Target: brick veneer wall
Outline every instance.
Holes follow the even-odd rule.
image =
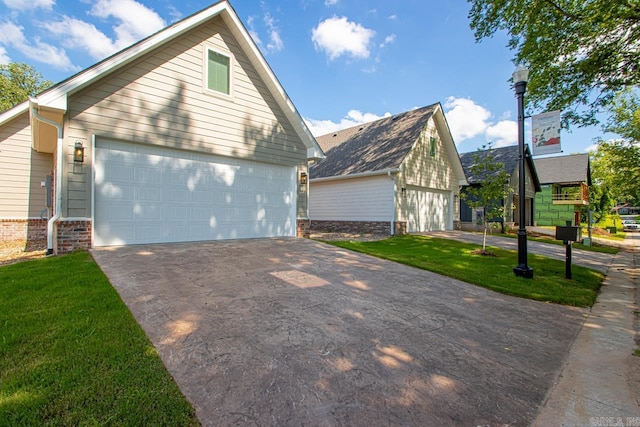
[[[80,249],[90,249],[91,245],[91,220],[65,220],[63,219],[56,222],[55,229],[55,237],[54,246],[56,254],[62,254],[74,251]]]
[[[0,239],[4,241],[21,240],[26,241],[43,240],[47,239],[47,219],[2,219],[0,222]]]
[[[306,219],[297,219],[297,237],[305,238],[309,238],[310,236],[311,229],[310,228],[310,220]]]
[[[360,233],[383,234],[389,235],[391,231],[390,228],[390,222],[386,221],[337,221],[313,220],[311,223],[311,229],[315,232],[327,232],[350,233]],[[395,221],[394,226],[396,235],[406,234],[406,222],[402,221]]]

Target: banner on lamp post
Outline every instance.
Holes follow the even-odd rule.
[[[557,153],[561,152],[560,127],[561,127],[560,116],[560,111],[553,111],[532,116],[532,156]]]

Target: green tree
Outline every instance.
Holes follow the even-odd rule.
[[[611,140],[609,141],[599,141],[597,149],[593,157],[593,176],[596,186],[601,186],[605,188],[610,198],[616,203],[628,203],[634,206],[640,205],[640,145],[623,140]]]
[[[597,123],[596,114],[613,100],[618,91],[640,84],[640,3],[636,0],[468,0],[472,5],[469,13],[470,25],[477,41],[490,37],[499,31],[506,31],[510,37],[508,47],[515,51],[514,62],[529,65],[530,71],[527,99],[534,107],[545,110],[563,110],[563,119],[566,124],[588,125]]]
[[[25,101],[31,96],[38,94],[52,85],[52,82],[44,79],[42,75],[31,66],[24,63],[10,63],[5,65],[0,65],[0,112],[4,112]]]
[[[629,91],[619,92],[610,105],[609,109],[610,117],[602,130],[617,134],[620,138],[606,141],[600,140],[596,151],[593,156],[592,172],[596,187],[603,187],[595,191],[596,195],[606,195],[610,201],[609,205],[616,203],[628,203],[634,206],[640,205],[640,100],[635,92]]]
[[[507,183],[510,176],[505,170],[504,163],[496,161],[494,158],[492,144],[482,146],[473,156],[474,162],[470,169],[471,175],[478,178],[481,182],[479,186],[469,186],[465,191],[461,193],[460,197],[465,200],[468,206],[475,210],[482,208],[484,211],[482,224],[483,226],[483,237],[482,254],[487,254],[486,247],[486,239],[489,223],[501,217],[504,221],[505,207],[503,201],[509,195],[510,189]]]

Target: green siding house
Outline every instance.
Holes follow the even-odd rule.
[[[565,225],[568,220],[579,226],[582,212],[589,204],[589,187],[591,183],[590,163],[588,154],[575,154],[572,155],[542,158],[534,160],[541,186],[541,192],[536,194],[535,201],[535,224],[541,226]]]

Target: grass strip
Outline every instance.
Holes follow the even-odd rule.
[[[604,274],[584,267],[572,265],[572,280],[565,279],[565,262],[532,254],[528,254],[528,263],[534,270],[534,279],[526,279],[515,276],[512,270],[517,264],[517,252],[493,247],[486,247],[496,256],[486,256],[473,254],[482,246],[427,236],[405,235],[371,242],[340,241],[327,241],[326,243],[430,271],[490,289],[504,294],[536,300],[576,306],[591,306],[595,302],[599,288],[604,278]]]
[[[592,241],[592,246],[586,246],[581,243],[573,243],[571,248],[587,251],[600,253],[615,254],[619,252],[619,249],[614,247],[598,245]],[[533,241],[558,245],[564,246],[564,242],[550,237],[527,236],[527,239]],[[517,234],[504,233],[499,234],[495,234],[493,235],[504,237],[513,238],[517,238]]]
[[[68,255],[28,261],[0,267],[0,425],[177,425],[182,426],[199,425],[194,410],[182,394],[161,361],[156,351],[112,286],[88,253],[77,252]]]

